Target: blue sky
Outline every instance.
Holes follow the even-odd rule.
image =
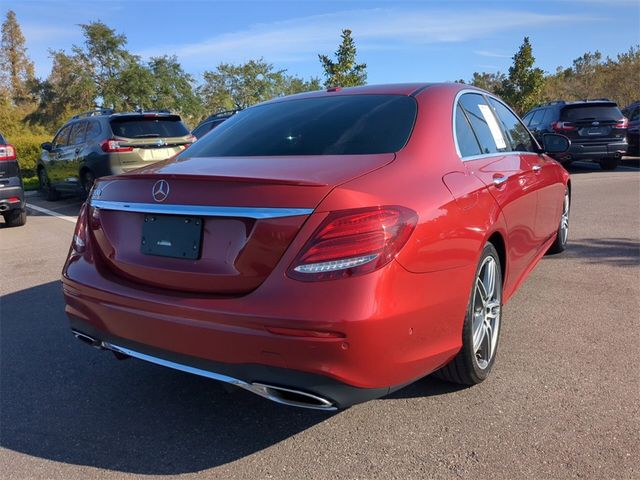
[[[357,43],[360,61],[368,63],[369,83],[379,83],[468,79],[474,71],[506,71],[525,34],[531,38],[538,66],[551,73],[560,65],[565,66],[586,51],[600,50],[603,54],[613,56],[640,42],[640,0],[441,1],[387,2],[358,0],[328,1],[156,1],[152,0],[108,1],[59,1],[3,0],[0,6],[2,19],[9,8],[15,10],[26,37],[30,56],[35,61],[37,75],[45,78],[51,67],[48,49],[70,49],[71,45],[82,43],[82,38],[78,24],[99,19],[127,36],[130,50],[145,57],[164,54],[176,54],[185,68],[199,80],[202,72],[214,68],[219,62],[241,62],[261,56],[279,68],[286,68],[290,73],[306,77],[322,75],[317,53],[334,53],[342,28],[351,28]]]

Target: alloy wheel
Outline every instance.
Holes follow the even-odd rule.
[[[483,261],[476,280],[474,292],[472,328],[473,340],[473,349],[478,367],[484,370],[489,366],[495,353],[497,344],[501,309],[501,289],[497,283],[499,265],[493,256],[487,256]]]
[[[563,246],[566,242],[568,237],[569,221],[569,196],[568,191],[565,195],[563,203],[563,212],[561,217],[560,230],[559,234],[561,243]]]

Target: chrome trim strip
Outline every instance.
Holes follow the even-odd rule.
[[[463,157],[461,155],[458,143],[456,129],[456,107],[461,96],[468,93],[474,93],[488,98],[492,98],[502,104],[518,118],[529,134],[532,139],[539,148],[541,148],[537,140],[519,116],[503,101],[498,97],[482,90],[466,88],[466,89],[459,90],[454,98],[452,116],[452,131],[456,152],[461,161],[464,162],[481,159],[500,156],[519,154],[530,154],[538,156],[543,152],[517,151],[496,152]]]
[[[230,384],[242,388],[262,397],[280,404],[310,409],[328,411],[334,411],[338,408],[329,400],[310,393],[300,391],[287,388],[259,383],[250,383],[225,375],[170,361],[106,342],[102,342],[101,346],[106,349],[161,366],[166,367]],[[273,393],[279,391],[289,392],[303,397],[307,397],[315,403],[308,403],[282,398]]]
[[[214,217],[236,217],[260,219],[271,218],[278,218],[302,215],[308,215],[312,213],[313,209],[291,208],[247,207],[184,205],[156,204],[100,200],[92,198],[90,201],[90,205],[97,208],[106,210],[125,211],[141,213]]]

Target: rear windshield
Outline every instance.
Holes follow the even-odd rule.
[[[189,148],[185,155],[192,157],[225,156],[282,156],[305,155],[371,154],[396,152],[404,146],[410,136],[417,110],[416,102],[412,97],[393,95],[345,95],[332,97],[322,97],[291,100],[256,106],[234,115]]]
[[[619,108],[614,105],[605,105],[595,106],[592,105],[588,106],[576,106],[564,107],[560,118],[565,121],[598,120],[596,121],[618,120],[622,118],[623,116]]]
[[[179,137],[184,136],[190,133],[178,116],[158,117],[137,117],[124,117],[111,119],[110,124],[114,135],[119,137],[132,138],[150,138]]]

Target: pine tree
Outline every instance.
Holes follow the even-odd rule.
[[[318,55],[320,61],[324,70],[325,79],[324,83],[325,87],[333,87],[337,86],[344,87],[357,86],[366,84],[367,75],[366,70],[367,65],[364,63],[356,63],[356,45],[351,35],[352,31],[348,29],[343,29],[341,35],[342,41],[335,53],[336,61],[325,55]]]
[[[523,43],[518,51],[513,57],[513,65],[509,68],[509,72],[508,76],[501,86],[497,89],[497,93],[515,109],[519,114],[523,114],[540,102],[541,96],[545,81],[543,69],[538,68],[534,68],[535,58],[532,53],[532,48],[529,37],[525,37]]]
[[[1,29],[0,56],[0,71],[3,76],[0,80],[2,88],[16,105],[25,103],[31,100],[29,93],[33,82],[35,78],[34,73],[34,66],[27,55],[27,50],[25,44],[25,38],[17,21],[15,12],[9,10],[3,23]]]

